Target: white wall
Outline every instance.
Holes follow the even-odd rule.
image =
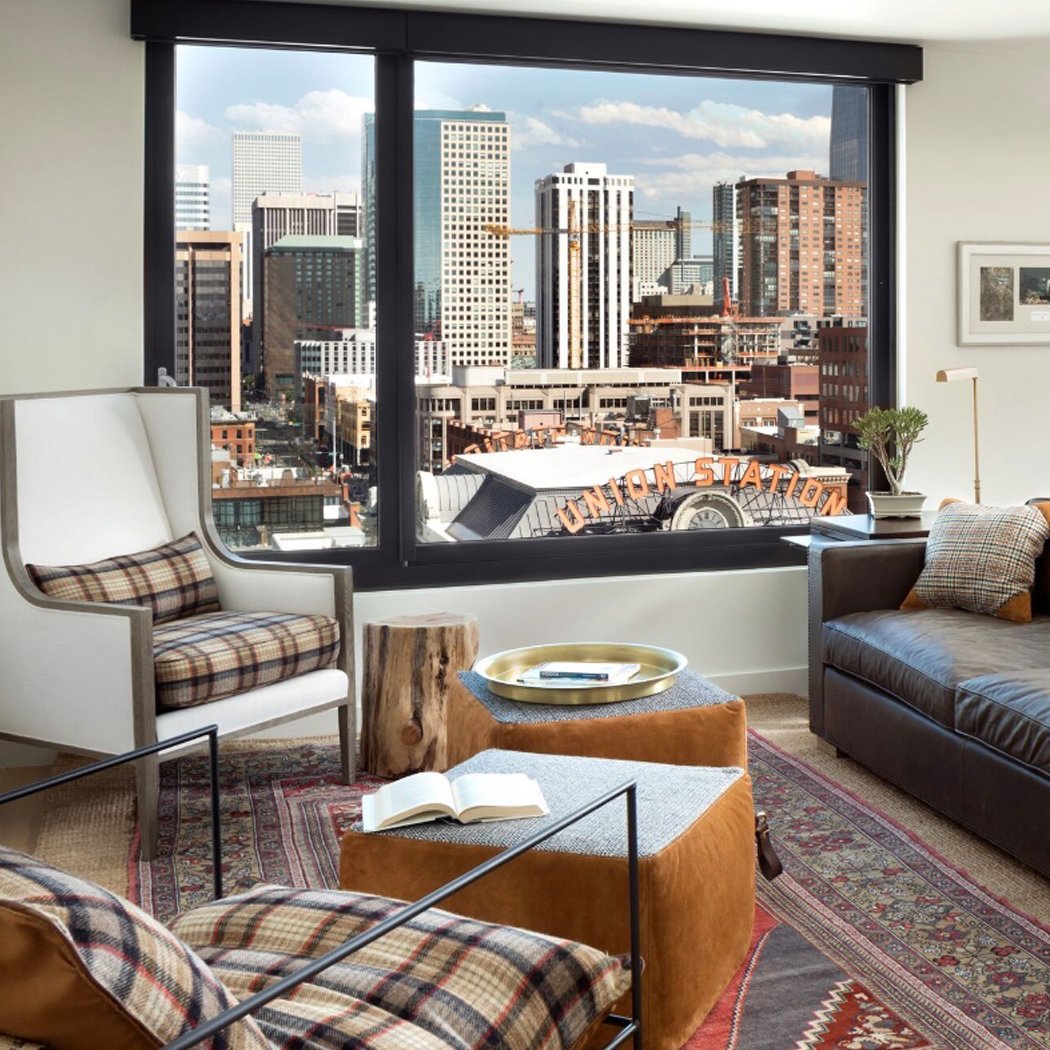
[[[1050,459],[1045,438],[1050,387],[1050,339],[1047,346],[957,347],[955,340],[956,278],[956,241],[1050,242],[1050,211],[1043,196],[1050,170],[1050,77],[1046,41],[926,47],[924,81],[906,89],[906,227],[903,247],[907,267],[902,391],[905,401],[927,410],[932,422],[909,467],[908,487],[926,492],[935,502],[946,496],[973,498],[972,386],[966,382],[936,384],[935,373],[940,368],[978,366],[980,458],[983,503],[1004,504],[1050,493]]]
[[[4,146],[0,184],[0,230],[4,239],[0,260],[0,393],[134,384],[142,380],[143,46],[130,41],[128,0],[3,0],[0,28],[0,138]]]

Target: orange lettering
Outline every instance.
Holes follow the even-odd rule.
[[[820,497],[825,490],[823,484],[814,478],[808,478],[803,486],[799,499],[800,503],[804,506],[810,508],[815,507]]]
[[[675,487],[674,465],[672,461],[668,461],[662,465],[658,463],[653,465],[654,478],[655,485],[657,492],[662,492]]]
[[[748,464],[743,474],[738,483],[738,487],[741,489],[750,485],[761,491],[762,485],[761,467],[757,460],[751,460]]]
[[[618,481],[614,478],[610,478],[607,484],[614,497],[615,501],[619,506],[623,506],[625,502]]]
[[[628,495],[633,499],[640,499],[650,494],[650,487],[648,481],[645,476],[644,470],[640,469],[636,469],[625,474],[624,479],[626,486]]]
[[[782,465],[776,464],[769,464],[767,466],[771,476],[768,491],[772,493],[777,491],[781,478],[789,472],[788,468]]]
[[[586,504],[587,510],[590,517],[595,519],[599,518],[601,513],[607,513],[611,511],[611,507],[603,492],[599,486],[594,486],[592,489],[584,491],[581,495]]]
[[[732,481],[733,468],[740,463],[740,459],[733,457],[724,457],[720,462],[723,468],[723,484],[729,485]]]
[[[827,497],[819,511],[819,515],[823,516],[828,515],[835,515],[840,513],[847,503],[846,497],[839,493],[832,490],[828,490]]]
[[[573,500],[567,500],[564,508],[557,508],[556,513],[564,527],[570,534],[574,534],[578,532],[583,528],[585,523],[584,518],[577,503]]]
[[[713,483],[714,477],[714,472],[711,467],[713,461],[711,457],[698,457],[695,462],[694,467],[695,474],[694,483],[696,487],[704,487],[709,486]]]
[[[786,499],[790,499],[793,495],[801,476],[797,472],[793,472],[790,477],[787,489],[784,495]]]

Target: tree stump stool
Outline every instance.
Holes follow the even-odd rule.
[[[425,770],[444,770],[448,766],[446,740],[446,709],[449,692],[459,672],[470,669],[477,654],[479,639],[477,620],[473,616],[448,613],[437,613],[412,616],[400,616],[364,623],[363,652],[361,766],[375,775],[394,778]]]

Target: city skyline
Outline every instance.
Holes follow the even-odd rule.
[[[447,64],[416,63],[416,107],[420,109],[468,109],[475,105],[505,112],[511,128],[511,224],[524,227],[533,225],[534,182],[573,163],[605,163],[610,174],[633,176],[636,188],[634,215],[638,220],[671,218],[679,206],[701,221],[710,220],[712,188],[716,182],[765,175],[781,177],[792,168],[809,168],[828,175],[832,90],[829,85]],[[363,56],[179,46],[178,51],[177,162],[209,164],[212,175],[212,224],[217,229],[230,218],[230,144],[234,131],[273,131],[300,134],[303,142],[303,189],[308,192],[360,191],[361,139],[364,114],[372,110],[372,59]],[[518,237],[514,244],[514,287],[525,287],[534,299],[533,245]],[[699,227],[693,249],[698,255],[711,253],[709,231]]]

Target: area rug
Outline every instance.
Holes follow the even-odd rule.
[[[771,883],[759,878],[754,939],[749,957],[705,1022],[687,1044],[688,1050],[782,1050],[812,1048],[851,1050],[1045,1048],[1050,1045],[1050,931],[980,887],[911,834],[849,792],[752,732],[748,744],[757,805],[767,810],[786,873]],[[360,795],[382,783],[365,775],[351,788],[339,784],[336,744],[312,742],[301,745],[225,747],[220,773],[223,807],[224,870],[227,892],[260,879],[295,885],[337,885],[338,834],[358,816]],[[203,758],[187,758],[162,766],[160,860],[140,864],[134,842],[129,863],[131,893],[153,913],[166,918],[211,896],[207,763]]]

